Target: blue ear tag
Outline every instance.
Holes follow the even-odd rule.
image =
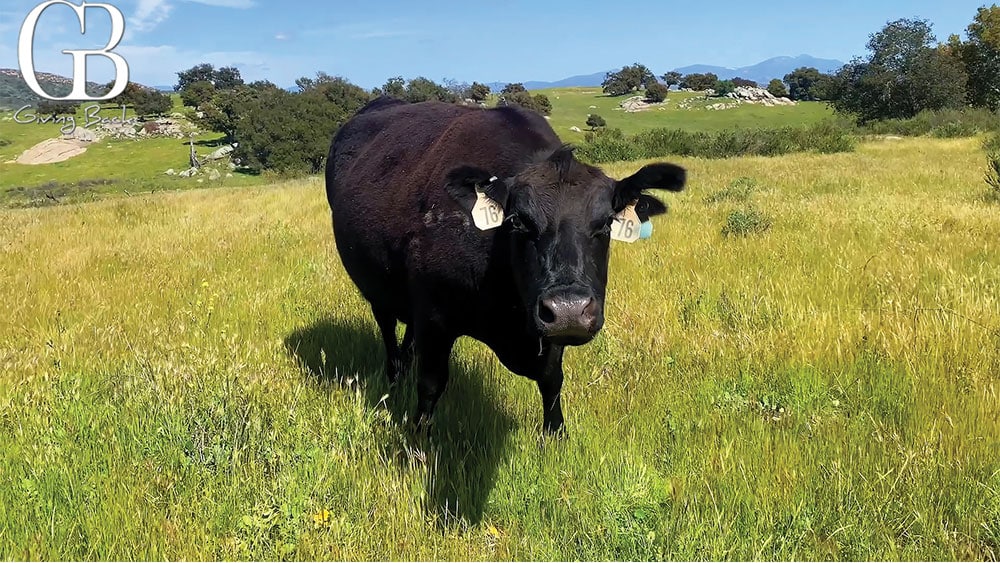
[[[653,228],[651,221],[647,220],[641,224],[640,229],[640,239],[647,239],[652,236]]]

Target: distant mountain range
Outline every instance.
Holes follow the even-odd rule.
[[[799,67],[813,67],[824,73],[833,73],[845,64],[842,61],[818,58],[804,54],[794,57],[784,56],[771,58],[754,65],[737,68],[732,68],[698,64],[672,69],[682,74],[701,73],[713,73],[723,80],[739,77],[755,81],[764,86],[773,78],[782,78]],[[601,85],[607,73],[619,70],[618,68],[591,74],[574,76],[551,82],[541,81],[530,81],[522,83],[529,90],[564,87],[597,87]],[[507,84],[501,81],[487,84],[496,92]],[[658,77],[667,71],[650,68]]]

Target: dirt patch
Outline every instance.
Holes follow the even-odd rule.
[[[15,162],[19,164],[34,165],[55,163],[64,161],[84,153],[88,143],[75,139],[53,138],[42,142],[27,150],[18,157]]]

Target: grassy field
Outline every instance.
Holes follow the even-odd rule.
[[[650,128],[672,128],[690,131],[716,131],[735,128],[778,127],[811,125],[834,115],[824,102],[803,102],[793,106],[766,107],[753,104],[745,104],[738,107],[724,110],[705,110],[706,106],[732,100],[725,98],[706,98],[702,93],[670,91],[666,103],[647,111],[628,113],[616,108],[629,96],[609,97],[603,94],[600,88],[560,88],[532,92],[546,94],[553,106],[550,123],[559,135],[568,142],[582,142],[587,129],[586,121],[589,114],[596,113],[606,120],[608,128],[617,128],[629,135]],[[574,125],[582,130],[579,134],[569,130]],[[682,104],[689,107],[681,108]]]
[[[996,244],[998,206],[983,203],[982,154],[975,139],[865,143],[856,153],[719,160],[678,159],[690,172],[689,191],[670,199],[671,214],[656,219],[653,240],[613,248],[606,328],[594,343],[567,352],[564,404],[570,436],[562,441],[540,438],[540,401],[534,384],[505,372],[485,346],[465,338],[455,349],[451,381],[429,440],[413,440],[400,425],[415,400],[412,380],[391,394],[381,376],[382,354],[373,320],[336,258],[321,181],[232,189],[196,190],[49,208],[0,211],[0,367],[0,555],[5,559],[850,559],[995,559],[1000,557],[1000,331],[1000,248]],[[606,168],[619,178],[642,165],[636,161]]]
[[[187,139],[163,138],[144,139],[139,141],[107,139],[90,145],[86,153],[63,162],[43,165],[26,165],[12,162],[26,150],[44,140],[60,136],[60,123],[18,123],[13,120],[14,112],[0,112],[0,138],[11,142],[0,147],[0,207],[30,203],[48,194],[69,200],[88,200],[109,192],[191,189],[203,185],[205,178],[183,178],[163,174],[171,167],[179,172],[189,168],[189,147]],[[261,185],[269,180],[257,176],[238,173],[229,178],[222,178],[211,183],[220,186]],[[207,132],[195,137],[196,151],[202,157],[219,147],[220,134]],[[80,128],[86,122],[85,109],[89,104],[83,104],[74,116]],[[121,110],[108,109],[100,111],[102,118],[120,117]],[[183,111],[178,96],[174,96],[176,111]],[[128,110],[128,119],[133,117],[133,110]]]

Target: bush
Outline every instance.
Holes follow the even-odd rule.
[[[503,95],[500,104],[517,105],[536,112],[542,115],[547,115],[551,114],[552,107],[548,97],[542,94],[537,94],[533,96],[528,91],[515,91]]]
[[[0,147],[6,146],[11,144],[12,142],[11,140],[4,138],[0,137]]]
[[[713,73],[692,73],[683,77],[680,83],[680,88],[686,88],[697,91],[702,91],[714,88],[718,81],[718,76]]]
[[[721,80],[716,83],[714,87],[715,95],[720,97],[725,96],[735,91],[736,84],[730,80]]]
[[[730,183],[730,185],[705,197],[705,203],[712,204],[728,201],[748,202],[753,192],[758,188],[758,184],[753,178],[747,177],[740,177]]]
[[[216,90],[215,86],[210,82],[206,81],[199,81],[188,84],[181,92],[181,99],[184,105],[189,107],[198,108],[212,99],[215,94]]]
[[[340,77],[321,76],[316,80],[303,81],[304,90],[295,94],[281,89],[260,88],[257,93],[239,102],[236,113],[234,139],[239,144],[233,155],[255,172],[268,170],[283,174],[314,173],[321,171],[330,147],[331,140],[338,128],[369,100],[368,92]]]
[[[645,157],[640,151],[640,147],[625,136],[620,129],[613,128],[585,133],[585,143],[576,152],[581,158],[595,163],[638,160]]]
[[[474,81],[470,89],[470,98],[478,102],[484,102],[489,97],[491,90],[489,86]]]
[[[1000,130],[1000,114],[981,108],[965,108],[963,109],[926,110],[909,119],[892,119],[870,122],[859,128],[860,132],[876,135],[891,135],[914,136],[929,135],[942,138],[973,136],[980,133]]]
[[[646,87],[645,95],[647,101],[657,103],[662,102],[666,99],[670,89],[665,85],[658,82],[653,82]]]
[[[676,129],[652,129],[627,137],[618,129],[605,130],[587,134],[584,144],[577,151],[581,158],[597,163],[621,160],[656,158],[668,155],[691,156],[709,158],[726,158],[740,156],[775,156],[788,153],[814,150],[823,153],[848,152],[854,149],[855,141],[847,130],[842,129],[832,122],[825,122],[820,124],[803,128],[788,127],[767,129],[733,129],[713,133],[703,132],[692,132]]]
[[[60,115],[74,115],[78,109],[80,104],[76,102],[68,102],[43,100],[38,102],[37,107],[37,112],[40,116],[42,114],[55,116]]]
[[[776,78],[771,80],[767,88],[768,92],[772,95],[776,97],[787,97],[788,93],[787,89],[784,83],[779,79]]]
[[[988,201],[1000,202],[1000,134],[994,134],[984,142],[984,146],[987,156],[987,168],[984,178],[989,189],[987,196]]]
[[[745,207],[733,210],[728,216],[726,223],[722,230],[723,236],[736,236],[745,237],[754,234],[760,234],[769,230],[772,224],[772,219],[766,214],[758,210],[753,205],[746,205]]]
[[[600,116],[596,114],[592,114],[588,116],[586,123],[593,131],[598,128],[602,128],[606,126],[606,121]]]
[[[133,105],[136,115],[143,117],[147,116],[162,115],[170,112],[173,106],[172,101],[169,96],[157,91],[147,90],[136,94],[134,98]]]

